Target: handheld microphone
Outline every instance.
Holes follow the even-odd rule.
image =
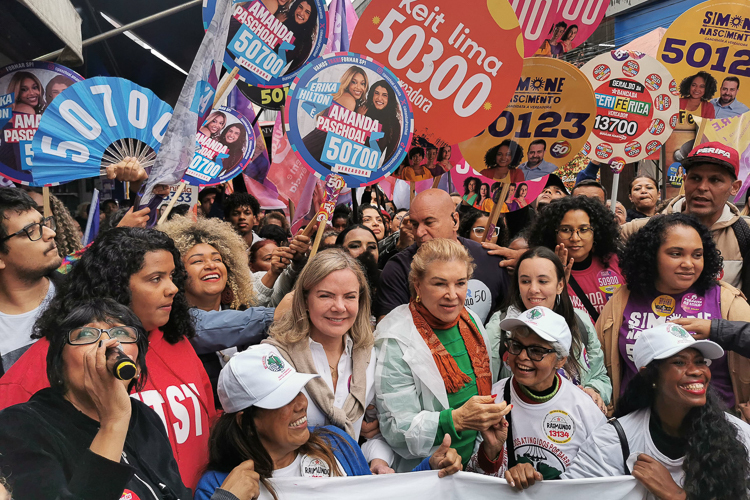
[[[115,349],[108,349],[107,357],[109,358],[109,350],[115,351],[114,360],[111,370],[113,374],[117,379],[124,380],[132,380],[137,374],[137,368],[135,364],[122,350],[121,346],[119,346]]]

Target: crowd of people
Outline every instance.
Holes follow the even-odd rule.
[[[0,487],[20,499],[102,499],[139,498],[221,500],[280,499],[292,483],[276,481],[285,477],[336,477],[437,470],[440,477],[463,471],[505,478],[511,488],[532,489],[538,481],[632,475],[657,499],[737,499],[750,497],[750,306],[749,222],[729,200],[740,190],[738,153],[717,142],[696,147],[684,161],[685,195],[664,202],[655,179],[639,174],[627,188],[632,207],[607,208],[607,191],[594,179],[583,180],[571,191],[552,173],[538,199],[503,215],[491,234],[485,234],[495,189],[472,178],[463,194],[428,188],[403,208],[374,195],[353,208],[338,205],[317,247],[303,229],[293,234],[283,211],[264,211],[252,194],[205,188],[196,213],[171,215],[165,223],[147,229],[148,212],[108,204],[106,219],[93,242],[82,248],[75,220],[61,203],[52,203],[52,215],[44,217],[40,194],[24,188],[0,188]],[[444,151],[427,152],[438,166]]]

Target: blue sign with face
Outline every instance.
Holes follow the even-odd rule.
[[[351,188],[372,184],[393,172],[405,157],[413,132],[413,117],[408,99],[392,72],[370,58],[357,54],[344,52],[326,55],[311,62],[299,74],[290,87],[286,107],[286,130],[293,149],[302,162],[323,178],[333,172],[343,177],[347,186]]]
[[[246,84],[267,89],[289,85],[299,70],[308,62],[321,54],[326,44],[326,11],[324,0],[254,0],[249,2],[236,2],[233,8],[223,65],[230,71],[237,66],[240,78]],[[204,1],[203,14],[204,28],[208,27],[214,15],[216,0]]]

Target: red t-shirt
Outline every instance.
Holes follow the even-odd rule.
[[[571,277],[574,278],[589,300],[597,313],[601,313],[606,303],[612,295],[620,286],[625,284],[625,280],[620,271],[618,257],[614,254],[609,261],[609,267],[604,267],[603,263],[597,256],[593,256],[589,268],[576,270],[575,267],[571,272]],[[568,284],[568,290],[573,306],[586,312],[588,312],[570,284]],[[596,322],[592,317],[592,323]]]
[[[149,349],[146,356],[148,371],[147,381],[142,391],[130,395],[151,407],[158,414],[165,426],[184,485],[194,490],[208,459],[209,424],[216,413],[212,388],[207,374],[189,341],[184,338],[173,345],[165,341],[161,330],[155,330],[149,333]],[[46,339],[41,339],[34,344],[8,371],[0,380],[0,410],[15,404],[27,402],[34,393],[49,386],[46,370],[46,358],[49,344]]]

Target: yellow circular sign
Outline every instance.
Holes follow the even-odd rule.
[[[505,110],[480,134],[459,144],[462,155],[474,169],[493,179],[503,179],[510,171],[513,182],[538,178],[551,173],[559,167],[568,163],[582,148],[591,131],[596,113],[596,104],[593,90],[585,75],[572,65],[556,59],[533,57],[524,60],[523,70],[515,92]]]
[[[676,302],[674,298],[668,295],[659,295],[652,303],[652,310],[657,316],[662,317],[666,317],[672,314],[675,308]]]
[[[709,101],[718,100],[724,108],[718,117],[727,117],[742,104],[750,104],[750,3],[746,0],[715,0],[700,4],[686,11],[671,24],[661,41],[658,58],[670,71],[675,79],[676,92],[680,95],[681,123],[690,124],[696,120],[688,116],[711,118],[717,107]],[[695,77],[701,71],[709,75],[698,87],[691,89],[689,84],[680,89],[681,81]],[[716,88],[712,95],[705,92]]]

